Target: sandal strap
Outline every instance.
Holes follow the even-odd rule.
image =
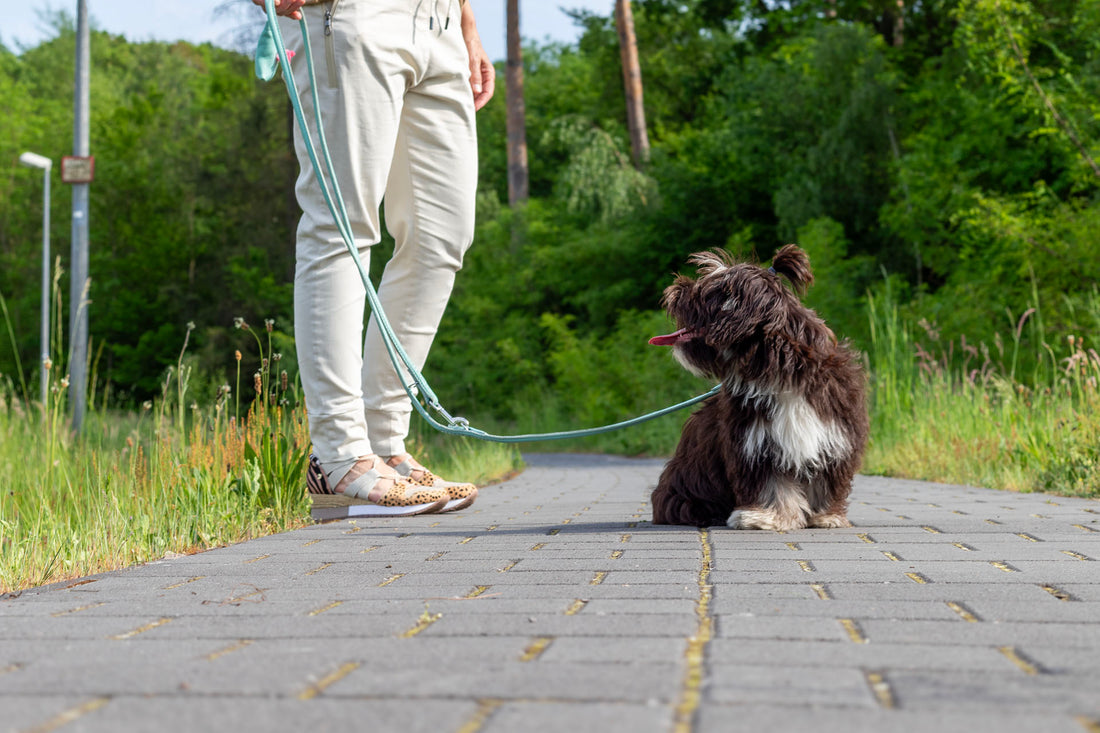
[[[392,466],[400,475],[407,478],[415,470],[427,470],[420,466],[415,464],[410,456],[399,463]]]
[[[370,469],[353,479],[351,483],[345,486],[343,493],[347,497],[352,497],[367,500],[369,493],[374,487],[377,482],[384,477],[372,466]]]

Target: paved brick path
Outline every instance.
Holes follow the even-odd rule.
[[[871,478],[859,478],[850,515],[857,528],[780,534],[649,526],[647,495],[660,470],[661,461],[569,456],[530,456],[530,469],[513,481],[486,489],[472,510],[443,516],[334,523],[0,599],[0,729],[16,731],[256,731],[355,730],[448,733],[659,731],[1100,731],[1100,502]]]

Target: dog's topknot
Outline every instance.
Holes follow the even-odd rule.
[[[799,295],[803,295],[814,282],[814,278],[810,266],[808,255],[795,244],[786,244],[775,255],[772,262],[772,267],[777,274],[784,275],[792,284]]]
[[[726,250],[719,248],[713,248],[707,251],[695,253],[689,257],[688,262],[696,267],[697,271],[700,276],[705,276],[724,268],[731,266],[737,262],[732,254]]]

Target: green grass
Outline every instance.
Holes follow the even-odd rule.
[[[1100,357],[1081,334],[1068,334],[1049,344],[1037,303],[1014,320],[1007,339],[995,338],[993,344],[942,343],[934,326],[923,321],[907,323],[894,303],[870,301],[872,344],[870,354],[872,436],[863,471],[870,473],[1020,491],[1044,491],[1065,495],[1100,498]],[[1100,324],[1100,300],[1093,298],[1082,322]],[[1018,373],[1021,362],[1033,365],[1025,376]]]
[[[266,362],[243,387],[250,395],[242,401],[239,391],[223,386],[213,404],[202,406],[188,401],[190,374],[181,351],[179,363],[166,374],[160,399],[146,403],[137,414],[97,409],[89,412],[80,438],[71,437],[64,402],[66,381],[56,378],[48,406],[27,401],[24,386],[0,379],[0,473],[4,478],[0,499],[0,593],[155,560],[171,553],[191,553],[310,524],[304,474],[310,444],[304,410],[295,406],[295,390],[285,375],[276,373]],[[484,484],[517,470],[520,454],[510,447],[416,435],[409,449],[441,475]]]

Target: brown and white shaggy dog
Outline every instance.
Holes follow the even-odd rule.
[[[676,359],[690,372],[722,382],[722,389],[688,419],[673,458],[667,464],[652,495],[653,523],[704,526],[727,524],[732,528],[786,530],[808,527],[848,527],[846,512],[851,483],[861,463],[869,429],[865,398],[865,379],[856,353],[838,340],[824,322],[781,282],[780,275],[786,278],[800,295],[814,281],[807,255],[795,245],[786,245],[775,255],[771,269],[735,260],[723,251],[694,254],[688,262],[698,266],[698,279],[681,276],[664,292],[663,305],[679,329],[672,334],[652,338],[651,344],[672,346]]]

